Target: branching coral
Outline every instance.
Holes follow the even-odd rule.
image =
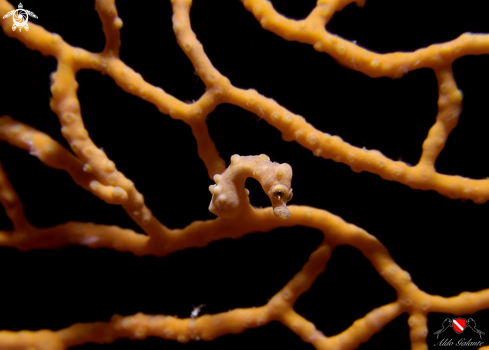
[[[35,332],[0,332],[0,344],[5,348],[26,347],[60,349],[91,342],[126,346],[117,338],[148,339],[136,344],[151,347],[151,336],[182,342],[217,339],[210,346],[239,348],[244,335],[270,349],[302,339],[304,347],[352,349],[365,343],[375,348],[391,339],[420,349],[425,347],[433,314],[473,314],[483,332],[489,300],[487,279],[484,275],[484,245],[479,243],[489,196],[486,165],[482,161],[486,148],[483,127],[468,127],[470,104],[484,88],[466,80],[472,66],[484,82],[484,64],[469,56],[489,53],[486,35],[461,35],[464,31],[477,31],[459,24],[458,33],[424,35],[416,44],[385,36],[382,50],[359,30],[352,35],[337,23],[359,28],[364,17],[372,28],[377,3],[373,0],[362,9],[346,1],[321,1],[304,13],[305,20],[292,21],[277,13],[288,10],[264,1],[212,5],[180,1],[137,8],[108,1],[96,1],[97,13],[69,11],[65,4],[47,5],[46,11],[23,4],[40,16],[27,33],[11,32],[11,22],[2,20],[6,50],[16,53],[4,59],[2,106],[0,128],[1,150],[1,202],[13,227],[1,226],[0,239],[2,246],[2,266],[8,266],[2,297],[5,301],[1,329],[16,331],[29,328]],[[223,218],[207,213],[211,196],[207,189],[224,170],[232,154],[251,155],[265,153],[275,162],[291,164],[294,170],[294,200],[287,221],[274,217],[270,203],[276,208],[291,194],[289,176],[277,191],[276,184],[264,186],[268,199],[254,182],[246,181],[255,210]],[[52,58],[45,61],[22,45],[57,59],[56,73],[52,75],[50,114],[46,79],[29,81],[29,75],[54,70]],[[402,23],[401,11],[412,21],[410,9],[396,9],[388,2],[377,12]],[[472,161],[470,169],[458,167],[454,147],[463,148],[461,155]],[[115,250],[64,249],[41,251],[74,245]],[[198,318],[191,317],[192,305],[206,304]],[[456,130],[467,131],[472,144],[465,144]],[[0,3],[0,15],[15,8],[4,1]],[[449,23],[449,14],[438,8],[434,13]],[[95,17],[98,13],[106,40],[105,47]],[[470,9],[472,24],[480,10]],[[241,238],[235,242],[215,242],[224,238]],[[85,190],[67,190],[74,182]],[[148,21],[155,14],[161,15],[161,22]],[[63,170],[69,177],[63,175],[46,167]],[[275,335],[274,321],[282,323]],[[175,342],[158,340],[171,347]],[[397,322],[398,332],[389,326]]]

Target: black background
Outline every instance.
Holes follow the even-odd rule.
[[[60,250],[22,252],[6,248],[0,248],[0,329],[60,329],[77,322],[108,321],[113,314],[129,315],[139,312],[189,317],[193,305],[206,304],[201,312],[213,314],[236,308],[263,305],[295,275],[321,240],[322,233],[311,229],[300,227],[248,235],[238,240],[224,240],[199,249],[190,249],[162,258],[135,256],[103,249],[97,250],[74,246]],[[305,118],[319,130],[339,136],[352,145],[379,150],[389,158],[415,165],[419,160],[422,143],[435,120],[437,109],[437,82],[430,69],[416,70],[397,80],[385,78],[373,79],[339,66],[331,57],[304,44],[289,42],[265,30],[239,1],[195,1],[191,11],[192,27],[214,66],[237,87],[254,89]],[[411,274],[413,281],[425,292],[445,296],[489,288],[487,269],[488,206],[448,199],[433,191],[418,191],[369,173],[354,173],[346,165],[318,158],[294,142],[284,142],[279,132],[251,113],[231,105],[219,105],[206,120],[219,153],[228,164],[232,154],[251,155],[265,153],[277,162],[290,164],[294,170],[292,204],[313,206],[325,209],[366,230],[383,242],[397,263]],[[212,219],[214,215],[208,212],[210,179],[199,157],[189,126],[162,114],[152,105],[119,89],[110,77],[86,69],[77,74],[82,115],[91,138],[136,186],[157,218],[169,228],[181,228],[196,220]],[[465,32],[489,33],[485,2],[408,1],[368,0],[363,9],[352,4],[334,16],[326,29],[375,52],[409,51],[454,39]],[[121,59],[151,83],[185,102],[198,99],[206,89],[173,37],[170,1],[117,2],[118,13],[123,21]],[[69,221],[77,221],[116,225],[142,232],[118,206],[110,206],[75,185],[66,173],[48,168],[26,152],[0,142],[0,160],[24,204],[29,222],[43,228]],[[338,247],[316,284],[296,302],[295,309],[328,336],[337,334],[375,308],[397,299],[394,290],[376,273],[368,260],[352,247]],[[481,179],[489,176],[487,125],[489,62],[488,55],[460,57],[453,65],[456,82],[464,94],[463,112],[436,164],[437,172]],[[49,75],[56,69],[56,60],[27,49],[1,32],[0,41],[1,56],[0,115],[7,114],[45,132],[64,145],[56,115],[49,109]],[[31,1],[22,4],[40,18],[31,21],[61,35],[68,43],[97,53],[103,49],[104,37],[93,2]],[[281,348],[310,349],[314,348],[277,322],[237,335],[224,336],[212,342],[193,342],[185,344],[153,338],[136,342],[123,339],[111,345],[86,344],[75,349],[152,349],[159,347],[186,349]],[[393,321],[359,349],[393,348],[410,349],[406,314]],[[290,1],[272,1],[277,11],[291,18],[305,18],[316,2],[303,0],[294,4]],[[271,205],[257,182],[247,180],[253,206]],[[478,328],[489,333],[488,311],[477,313]],[[0,208],[0,230],[13,228]],[[440,323],[429,315],[429,333],[438,330]]]

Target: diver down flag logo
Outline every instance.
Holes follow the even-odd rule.
[[[453,321],[452,326],[456,333],[461,334],[464,330],[466,326],[466,320],[462,318],[454,318]]]

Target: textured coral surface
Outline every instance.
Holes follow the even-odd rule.
[[[137,215],[109,202],[123,202],[129,192],[129,206],[139,204],[129,191],[112,190],[110,172],[82,172],[92,155],[70,147],[70,131],[60,132],[64,109],[74,107],[63,98],[64,87],[52,92],[49,75],[58,68],[56,59],[25,47],[39,44],[39,37],[31,36],[36,25],[61,36],[57,39],[91,52],[102,52],[106,43],[101,20],[91,1],[75,3],[63,1],[23,2],[39,19],[29,19],[30,31],[11,32],[12,18],[1,19],[4,12],[18,7],[16,2],[0,1],[1,51],[0,117],[6,115],[53,138],[82,161],[68,155],[83,187],[78,186],[68,173],[45,165],[55,158],[34,147],[16,131],[15,121],[0,118],[0,153],[0,163],[24,206],[26,220],[17,220],[16,233],[27,233],[26,222],[39,229],[72,222],[107,224],[60,226],[52,240],[36,232],[12,249],[15,217],[0,209],[0,262],[3,274],[0,284],[0,330],[62,330],[53,338],[50,334],[0,332],[0,348],[60,349],[73,344],[72,349],[239,348],[352,349],[425,348],[443,318],[458,315],[476,318],[478,328],[489,335],[487,252],[488,181],[474,181],[488,178],[487,97],[489,93],[489,37],[460,37],[464,32],[489,33],[483,2],[452,5],[442,1],[399,2],[367,0],[363,7],[344,1],[323,1],[339,12],[322,13],[328,33],[338,36],[339,44],[309,43],[308,36],[288,23],[290,31],[274,28],[274,19],[263,20],[265,2],[194,1],[190,10],[190,24],[210,63],[240,91],[234,95],[211,84],[208,68],[197,72],[184,38],[175,36],[172,3],[150,1],[143,3],[116,2],[117,15],[122,20],[120,60],[150,84],[185,103],[184,107],[156,91],[134,88],[102,60],[89,61],[76,75],[81,116],[91,142],[111,160],[99,168],[116,169],[133,182],[152,214],[149,225],[157,220],[170,229],[184,229],[193,222],[216,219],[209,211],[211,175],[224,169],[214,154],[200,159],[192,130],[182,119],[200,115],[191,108],[201,108],[204,115],[194,128],[195,135],[205,123],[219,155],[229,166],[231,155],[268,155],[272,161],[290,164],[293,170],[291,218],[279,221],[266,212],[253,223],[213,221],[193,232],[176,230],[159,238],[157,226],[145,227],[144,209]],[[292,19],[305,19],[317,5],[312,1],[289,2],[271,1],[277,12]],[[316,250],[325,270],[315,278],[293,279]],[[256,180],[246,180],[252,206],[270,208],[270,201]],[[362,48],[378,53],[409,52],[458,39],[450,44],[407,55],[374,55]],[[101,9],[106,26],[117,25],[115,13]],[[110,248],[97,248],[97,231],[107,235]],[[435,166],[438,178],[426,168],[409,170],[422,160]],[[206,89],[214,94],[214,102],[197,104]],[[190,319],[193,308],[203,304],[199,315],[219,315]],[[4,174],[0,178],[4,207],[7,200]],[[93,329],[67,328],[77,323],[92,325]],[[64,343],[50,344],[35,339],[63,339]],[[471,291],[450,302],[429,296],[453,297]],[[143,231],[153,236],[152,246],[146,245]],[[299,115],[318,130],[313,135]],[[174,317],[151,320],[142,314]],[[120,337],[110,326],[119,322]],[[66,76],[58,73],[52,80],[60,82]],[[349,226],[327,213],[341,217]],[[187,2],[174,1],[175,8]],[[293,311],[286,305],[294,300]],[[41,43],[46,50],[53,44]]]

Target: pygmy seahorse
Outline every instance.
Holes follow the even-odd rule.
[[[262,154],[258,156],[246,156],[232,155],[230,166],[220,174],[216,174],[213,179],[217,183],[209,187],[212,197],[209,209],[211,212],[222,218],[229,219],[234,217],[247,208],[251,208],[249,201],[249,190],[244,187],[246,178],[252,177],[259,181],[264,191],[270,198],[275,216],[284,219],[290,218],[290,212],[285,204],[292,199],[292,190],[291,186],[292,170],[291,166],[285,163],[281,164],[275,162],[271,162],[268,156]]]

